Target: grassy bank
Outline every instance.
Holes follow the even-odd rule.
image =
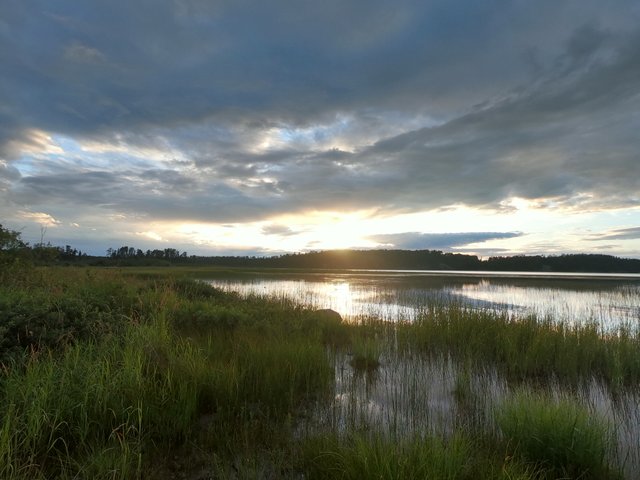
[[[448,478],[618,478],[626,463],[611,446],[616,436],[616,417],[599,414],[576,391],[590,382],[598,382],[619,396],[632,395],[640,373],[637,334],[627,331],[604,335],[594,327],[570,327],[549,322],[474,312],[449,305],[434,307],[414,324],[389,324],[372,319],[349,325],[329,314],[305,309],[285,299],[244,298],[162,271],[54,268],[25,270],[0,285],[0,332],[2,371],[0,382],[0,479],[55,478]],[[565,391],[548,387],[561,380],[573,386]]]

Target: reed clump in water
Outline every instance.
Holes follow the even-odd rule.
[[[352,347],[350,364],[356,372],[372,372],[378,369],[380,365],[381,346],[378,340],[374,338],[362,337],[358,337],[352,342]]]
[[[496,419],[497,426],[509,453],[524,462],[534,463],[544,473],[546,478],[587,478],[598,479],[621,478],[620,474],[609,467],[607,459],[611,456],[612,432],[610,427],[599,415],[594,415],[569,397],[553,398],[529,389],[520,389],[504,401],[498,408]]]
[[[474,310],[456,305],[441,305],[426,311],[416,322],[398,325],[398,334],[406,345],[424,352],[440,354],[445,353],[450,354],[461,360],[494,365],[510,378],[518,380],[536,380],[545,381],[555,378],[575,384],[594,377],[605,382],[613,388],[635,385],[640,381],[640,336],[628,327],[620,327],[615,331],[604,332],[602,327],[594,323],[580,324],[571,324],[530,316],[522,318],[499,312]]]

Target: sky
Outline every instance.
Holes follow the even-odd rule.
[[[21,232],[23,240],[73,246],[91,254],[105,254],[107,248],[125,245],[143,249],[173,248],[199,255],[267,255],[339,248],[384,248],[431,249],[479,255],[594,253],[640,258],[640,3],[636,0],[393,0],[258,1],[172,0],[0,0],[0,224]]]

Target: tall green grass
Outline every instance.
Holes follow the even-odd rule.
[[[109,285],[90,293],[104,304],[98,311],[109,315],[116,310],[119,329],[108,334],[79,335],[73,326],[69,329],[70,341],[64,343],[44,341],[42,335],[20,354],[15,352],[6,364],[1,380],[0,429],[0,478],[135,478],[143,476],[152,458],[163,458],[162,453],[193,439],[199,434],[221,453],[235,452],[239,446],[250,447],[279,435],[283,419],[292,415],[303,402],[328,388],[333,378],[333,370],[319,335],[309,335],[302,327],[292,331],[285,330],[286,324],[270,326],[260,312],[287,317],[286,310],[266,301],[241,304],[234,309],[237,298],[221,295],[219,304],[195,327],[181,317],[181,311],[196,312],[193,305],[218,296],[219,292],[194,282],[154,281],[132,281],[120,276],[126,297],[116,299]],[[83,288],[68,277],[40,289],[46,313],[56,303],[82,302]],[[29,320],[49,329],[50,319],[33,310]],[[230,329],[228,319],[230,315],[240,320]],[[198,432],[203,417],[207,417],[205,432]],[[12,297],[19,305],[23,298],[18,290]],[[45,296],[44,289],[54,289],[54,298]],[[262,435],[256,435],[255,427],[262,426]],[[59,315],[68,321],[68,309]],[[67,281],[68,289],[57,289]],[[124,306],[111,307],[121,301]]]
[[[594,325],[575,326],[532,318],[520,319],[493,312],[476,312],[453,305],[434,305],[415,324],[383,322],[373,316],[349,325],[328,312],[313,312],[286,298],[240,297],[191,280],[158,273],[84,268],[34,269],[0,287],[0,478],[23,479],[216,477],[221,478],[552,478],[615,478],[606,444],[610,438],[609,427],[588,415],[575,401],[537,394],[547,385],[575,385],[595,377],[618,391],[630,391],[640,378],[638,335],[628,329],[606,334]],[[508,385],[493,398],[489,387],[494,375],[531,388],[512,397]],[[442,428],[433,427],[443,413],[453,418]]]
[[[185,439],[195,418],[198,396],[198,383],[204,383],[202,378],[180,376],[180,363],[189,360],[198,353],[186,342],[174,342],[168,338],[164,325],[137,327],[129,333],[125,342],[85,343],[70,347],[60,356],[49,354],[29,359],[23,371],[19,369],[12,370],[3,381],[3,419],[12,426],[3,435],[0,457],[4,459],[0,476],[12,478],[11,471],[19,475],[15,478],[72,476],[93,465],[106,471],[117,471],[122,479],[140,475],[142,450],[146,440],[168,444]],[[159,364],[154,352],[161,352],[168,365]],[[115,465],[104,465],[111,458]]]
[[[544,474],[545,478],[569,478],[592,479],[622,478],[620,474],[610,468],[613,439],[611,427],[602,419],[568,397],[554,399],[534,391],[524,389],[515,393],[499,406],[496,418],[498,427],[509,453],[525,462],[530,462],[537,466]]]
[[[230,442],[248,425],[252,427],[261,422],[267,427],[281,420],[306,398],[323,389],[333,377],[322,347],[311,345],[307,341],[259,342],[255,338],[224,347],[217,342],[197,342],[173,336],[166,323],[159,323],[135,327],[125,335],[125,340],[74,345],[59,356],[48,354],[28,360],[25,368],[11,370],[3,380],[2,427],[0,450],[0,478],[37,478],[72,477],[91,468],[118,473],[119,478],[133,478],[142,474],[142,456],[150,448],[169,449],[188,440],[198,419],[204,414],[215,415],[210,425],[219,430],[214,433]],[[237,446],[230,444],[221,446],[232,450]],[[268,440],[268,428],[263,439]]]
[[[431,308],[414,323],[398,325],[398,333],[406,345],[425,352],[450,354],[463,361],[479,362],[496,366],[510,378],[518,380],[536,380],[545,382],[554,377],[575,384],[595,377],[615,388],[637,384],[640,380],[640,336],[629,328],[623,327],[614,332],[605,332],[596,324],[571,324],[533,317],[520,318],[504,313],[489,311],[478,311],[455,305],[439,305]]]
[[[417,436],[401,439],[388,438],[377,433],[354,433],[343,437],[332,435],[321,436],[308,439],[302,446],[300,457],[304,465],[305,477],[314,480],[334,479],[355,480],[398,480],[411,479],[456,480],[479,479],[530,480],[541,478],[539,472],[525,463],[497,455],[475,440],[463,434],[457,434],[447,439]]]

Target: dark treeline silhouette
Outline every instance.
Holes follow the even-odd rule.
[[[41,243],[31,246],[21,240],[19,232],[4,228],[0,224],[0,266],[18,261],[45,264],[59,263],[95,265],[140,266],[148,265],[167,266],[176,264],[231,267],[312,269],[370,269],[393,270],[434,270],[505,271],[602,273],[640,273],[640,259],[625,259],[608,255],[590,254],[570,254],[555,256],[529,256],[493,257],[483,260],[471,255],[444,252],[436,250],[335,250],[288,254],[268,257],[246,256],[191,256],[174,248],[143,250],[128,246],[107,249],[106,256],[90,256],[68,245],[61,247]]]
[[[0,223],[0,265],[20,263],[27,263],[46,264],[58,261],[73,261],[86,260],[90,258],[86,254],[79,250],[68,245],[64,247],[51,245],[42,241],[32,246],[25,242],[21,238],[21,233],[4,227]]]
[[[291,268],[310,269],[378,269],[417,270],[522,271],[545,272],[640,273],[640,259],[624,259],[607,255],[585,254],[571,254],[556,256],[528,256],[494,257],[484,260],[472,255],[448,253],[434,250],[332,250],[299,254],[288,254],[270,257],[189,257],[189,262],[209,265],[235,267]]]
[[[148,250],[144,251],[133,247],[125,246],[117,248],[108,248],[106,257],[91,257],[92,263],[106,265],[162,265],[181,264],[232,267],[312,269],[369,269],[392,270],[434,270],[505,271],[608,273],[640,273],[640,259],[625,259],[608,255],[588,254],[568,254],[556,256],[529,256],[493,257],[483,260],[473,255],[443,252],[436,250],[334,250],[287,254],[267,257],[251,256],[196,256],[171,248]]]
[[[434,269],[479,270],[480,260],[474,256],[426,250],[331,250],[296,254],[288,254],[270,257],[195,257],[195,261],[213,265],[225,266],[254,267],[316,269]]]
[[[594,254],[566,254],[558,256],[523,256],[501,257],[492,257],[482,263],[484,269],[492,271],[532,271],[600,273],[640,273],[640,259],[626,259],[608,255]]]
[[[117,249],[109,248],[107,251],[107,257],[113,259],[157,259],[170,261],[183,260],[187,258],[187,252],[181,252],[174,248],[157,249],[144,251],[133,247],[123,246]]]

